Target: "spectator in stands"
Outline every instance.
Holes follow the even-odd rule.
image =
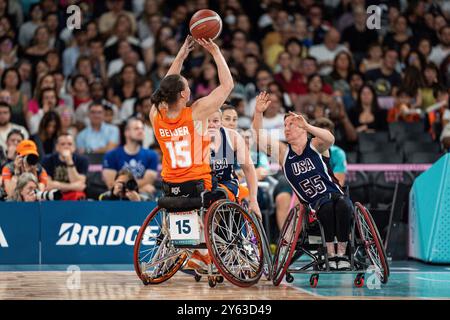
[[[212,91],[214,89],[218,86],[219,82],[216,67],[211,63],[206,63],[203,67],[200,77],[197,82],[195,88],[194,95],[196,99],[209,95]]]
[[[120,73],[120,80],[115,84],[111,88],[108,93],[108,97],[110,101],[111,101],[120,108],[126,99],[131,99],[137,95],[137,86],[138,74],[135,66],[130,64],[123,67]]]
[[[93,101],[101,102],[101,104],[110,108],[113,110],[113,123],[117,125],[120,124],[121,121],[118,107],[106,99],[106,89],[101,80],[98,79],[90,84],[89,88],[90,92],[90,96]],[[89,114],[89,108],[92,102],[88,101],[79,105],[75,112],[75,116],[76,122],[78,127],[83,128],[90,125],[90,121],[88,116]]]
[[[349,112],[355,105],[358,98],[358,95],[361,88],[364,84],[364,77],[362,73],[358,72],[353,72],[349,77],[349,81],[350,91],[346,93],[343,94],[342,98],[346,111]]]
[[[101,81],[107,82],[108,78],[107,71],[107,66],[105,54],[104,50],[103,41],[99,36],[89,40],[88,46],[89,44],[89,58],[90,56],[93,72],[95,77],[103,80]]]
[[[86,33],[86,29],[82,27],[81,29],[74,29],[73,32],[75,42],[74,45],[64,50],[62,59],[63,63],[63,72],[65,77],[69,77],[75,69],[76,63],[79,57],[83,55],[89,55],[89,50],[88,41]]]
[[[305,113],[309,113],[308,109],[313,108],[317,103],[327,104],[330,95],[324,91],[324,83],[322,77],[318,74],[314,74],[309,76],[307,84],[308,86],[308,93],[304,95],[299,96],[295,102],[295,109],[299,112]]]
[[[76,142],[78,152],[82,154],[87,153],[105,153],[115,148],[119,143],[119,130],[116,126],[104,123],[105,112],[104,105],[100,102],[93,102],[89,108],[89,115],[90,125],[88,126],[77,135]]]
[[[133,30],[132,20],[129,15],[123,14],[119,14],[115,22],[111,36],[107,40],[105,44],[105,52],[109,52],[108,56],[109,60],[113,59],[118,55],[113,54],[117,52],[117,45],[119,41],[126,41],[136,50],[140,50],[140,44],[139,40],[134,35],[136,30]]]
[[[11,108],[11,121],[17,124],[22,126],[26,126],[25,113],[26,107],[28,103],[28,98],[20,91],[21,83],[20,74],[16,68],[12,67],[5,70],[2,75],[1,82],[1,87],[10,93],[11,100],[10,104]]]
[[[73,137],[76,137],[78,133],[78,130],[75,124],[75,116],[73,112],[69,107],[66,106],[60,107],[57,112],[58,112],[61,122],[61,134],[66,133],[64,134],[69,134]]]
[[[50,112],[55,112],[57,108],[59,101],[57,93],[55,89],[45,89],[40,91],[40,95],[38,103],[39,103],[39,108],[38,112],[34,114],[28,113],[27,116],[29,130],[31,135],[33,135],[37,133],[45,115]]]
[[[32,67],[31,63],[27,60],[25,59],[21,59],[17,64],[18,68],[17,66],[20,75],[21,81],[20,91],[29,99],[31,99],[32,95],[31,77],[32,71]]]
[[[376,30],[371,30],[366,27],[367,14],[364,6],[354,6],[353,9],[354,24],[350,26],[343,30],[342,36],[342,40],[349,48],[355,58],[357,64],[360,62],[368,50],[369,46],[373,43],[378,42],[378,35]]]
[[[32,43],[32,46],[28,47],[25,52],[25,57],[33,64],[37,64],[37,62],[44,60],[47,54],[51,49],[50,46],[50,42],[49,33],[47,27],[44,25],[38,27],[35,32]]]
[[[14,190],[9,199],[10,201],[25,202],[34,202],[38,201],[37,197],[36,190],[39,190],[39,186],[38,181],[35,175],[29,172],[25,172],[18,177],[16,185]]]
[[[327,33],[329,30],[328,26],[324,23],[323,18],[323,11],[321,6],[317,4],[312,4],[309,8],[308,12],[307,17],[309,17],[310,29],[312,30],[313,40],[313,44],[316,45],[321,44],[326,41]]]
[[[8,103],[1,101],[0,104],[0,145],[5,151],[6,147],[6,143],[7,137],[10,131],[14,129],[18,130],[22,133],[25,138],[28,138],[28,131],[24,127],[11,122],[11,107]]]
[[[53,49],[52,49],[46,54],[45,59],[45,60],[49,68],[49,72],[52,73],[52,72],[56,72],[62,68],[61,63],[61,59],[59,54],[57,50]]]
[[[154,184],[157,174],[157,168],[159,160],[158,156],[153,150],[141,148],[141,145],[144,139],[144,125],[142,121],[136,118],[130,118],[126,123],[124,132],[125,140],[125,144],[105,154],[103,164],[103,179],[108,188],[112,188],[116,174],[121,170],[126,169],[132,173],[138,184],[140,192],[144,193],[153,194],[155,190]]]
[[[428,38],[422,38],[418,40],[417,51],[425,58],[425,62],[428,63],[429,61],[429,56],[431,52],[432,48],[432,44],[430,39]]]
[[[144,194],[140,194],[138,185],[133,175],[129,170],[123,169],[116,174],[112,185],[111,190],[104,193],[99,196],[99,201],[108,201],[106,200],[115,201],[119,200],[124,201],[136,201],[134,202],[143,201],[147,201],[148,197]]]
[[[77,75],[71,79],[71,93],[73,101],[73,106],[75,110],[82,104],[91,102],[92,98],[90,94],[88,79],[85,77],[81,75]]]
[[[95,76],[93,72],[92,66],[91,59],[89,56],[83,55],[78,58],[75,66],[75,70],[74,71],[76,75],[81,75],[85,77],[87,79],[88,83],[92,83],[95,79]]]
[[[381,67],[377,69],[373,69],[366,72],[365,75],[366,80],[370,82],[374,88],[378,96],[395,96],[397,88],[401,85],[401,77],[399,73],[395,70],[398,57],[398,53],[393,49],[388,49],[384,52],[383,61]]]
[[[273,83],[273,78],[271,72],[266,69],[262,69],[258,71],[256,75],[256,79],[257,93],[268,90],[268,86],[272,81]],[[249,117],[252,117],[253,113],[254,113],[256,101],[256,97],[254,97],[254,98],[250,100],[245,109],[245,115]]]
[[[396,98],[396,102],[393,108],[388,111],[387,122],[391,123],[392,122],[396,122],[400,121],[407,122],[417,122],[421,120],[420,110],[418,111],[412,107],[413,103],[413,97],[409,94],[407,90],[401,87],[398,91]]]
[[[43,24],[43,13],[41,7],[39,3],[34,3],[30,8],[30,14],[31,20],[24,23],[20,28],[19,32],[18,41],[21,47],[26,48],[29,46],[37,28]]]
[[[382,46],[377,42],[371,44],[368,48],[367,55],[362,61],[359,67],[359,70],[363,73],[367,72],[371,70],[381,68],[383,57],[383,53]]]
[[[48,173],[48,181],[47,190],[56,189],[60,190],[63,195],[63,200],[83,200],[86,196],[84,192],[86,185],[86,177],[88,169],[88,161],[85,157],[75,153],[76,148],[74,138],[68,134],[60,134],[57,139],[55,150],[55,152],[45,157],[42,162],[42,165]]]
[[[327,75],[331,73],[333,65],[333,62],[337,54],[341,51],[347,51],[347,48],[343,45],[339,44],[340,40],[340,36],[339,31],[334,28],[330,28],[327,32],[323,44],[317,44],[311,47],[309,53],[312,57],[316,58],[319,65],[319,73],[322,75]]]
[[[400,15],[396,18],[394,26],[394,32],[388,33],[384,38],[383,43],[383,47],[387,49],[388,48],[397,51],[400,55],[400,51],[403,44],[407,43],[411,45],[411,34],[408,29],[408,22],[405,16]]]
[[[139,77],[136,82],[136,87],[137,95],[125,100],[122,105],[119,116],[119,122],[121,123],[126,121],[127,119],[136,114],[136,106],[135,108],[136,103],[140,98],[148,96],[149,94],[153,92],[153,85],[152,81],[148,78],[143,77]]]
[[[329,150],[329,156],[327,161],[329,161],[330,167],[335,177],[338,179],[339,183],[342,187],[345,186],[345,179],[347,171],[347,164],[345,151],[341,148],[335,145],[332,145]],[[334,136],[334,125],[332,121],[326,118],[322,117],[314,120],[313,125],[317,127],[326,129],[330,131]]]
[[[31,139],[36,143],[38,150],[39,154],[43,156],[53,153],[56,145],[57,138],[61,131],[61,121],[59,115],[54,111],[47,111],[43,116],[38,129],[37,133],[31,136]]]
[[[136,51],[132,47],[126,40],[120,40],[117,45],[117,50],[118,54],[117,58],[111,61],[108,66],[107,71],[107,76],[110,77],[120,73],[124,66],[128,64],[132,64],[135,65],[139,74],[144,75],[146,72],[146,68],[144,62],[139,59],[139,56]]]
[[[307,48],[302,46],[304,45],[296,38],[291,38],[286,42],[285,47],[285,51],[289,54],[291,62],[291,67],[294,72],[299,72],[300,74],[301,65],[301,61],[305,54],[306,56]],[[297,20],[296,23],[297,25]]]
[[[450,53],[450,25],[446,24],[448,25],[442,27],[439,31],[439,41],[440,41],[438,45],[433,47],[429,57],[429,60],[434,63],[438,66],[440,66],[442,62]]]
[[[4,70],[13,66],[14,66],[18,59],[17,56],[17,48],[14,43],[14,41],[11,37],[7,36],[3,36],[1,37],[0,38],[0,70]]]
[[[46,171],[39,162],[39,156],[36,145],[32,140],[23,140],[17,145],[16,150],[17,155],[14,161],[7,164],[2,168],[2,179],[4,184],[5,190],[10,198],[13,194],[19,178],[24,172],[32,173],[39,182],[39,190],[42,191],[46,188],[48,176]]]
[[[353,57],[350,53],[346,51],[342,51],[336,55],[333,64],[333,69],[329,76],[324,79],[324,81],[329,83],[332,87],[334,91],[340,91],[342,95],[349,93],[350,89],[349,81],[349,77],[355,69]]]
[[[377,95],[374,89],[369,85],[363,85],[359,92],[356,104],[354,108],[349,111],[349,118],[355,128],[357,132],[367,132],[365,133],[387,130],[386,120],[387,116],[386,111],[381,109],[378,104]]]
[[[137,31],[136,24],[136,20],[134,15],[130,12],[124,10],[124,6],[125,0],[106,0],[106,4],[108,11],[101,16],[99,20],[99,32],[104,35],[110,35],[119,16],[123,14],[129,17],[131,25],[131,30],[133,34]]]
[[[297,72],[292,69],[292,63],[291,58],[288,52],[284,51],[279,54],[278,60],[278,64],[280,68],[280,72],[276,73],[274,76],[275,81],[280,84],[283,90],[290,95],[292,100],[295,101],[297,98],[297,96],[303,93],[302,86],[301,73]]]
[[[147,95],[140,98],[136,101],[135,105],[136,117],[142,121],[144,125],[144,139],[142,145],[143,148],[149,149],[151,145],[155,144],[155,138],[153,128],[149,116],[148,116],[152,106],[151,96]]]
[[[0,169],[7,163],[8,163],[12,161],[16,158],[16,149],[18,144],[25,139],[23,134],[20,130],[14,129],[13,129],[8,133],[6,141],[6,147],[4,150],[2,146],[0,146]],[[1,178],[0,180],[0,187],[1,185]]]

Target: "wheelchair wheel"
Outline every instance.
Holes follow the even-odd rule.
[[[166,210],[156,207],[147,217],[140,229],[134,245],[134,265],[136,273],[145,285],[150,284],[159,284],[171,278],[181,267],[187,258],[187,254],[181,250],[173,247],[170,241],[169,220]]]
[[[251,212],[252,219],[256,222],[256,225],[260,234],[262,238],[262,241],[264,256],[263,274],[269,282],[271,279],[273,267],[272,262],[272,258],[270,246],[270,242],[269,241],[261,220],[255,214]]]
[[[378,230],[370,213],[363,205],[356,201],[355,206],[355,215],[357,227],[367,255],[374,266],[381,271],[380,280],[383,284],[388,283],[388,278],[390,273],[385,251]]]
[[[262,240],[255,222],[250,215],[239,204],[226,200],[218,200],[209,208],[205,218],[205,238],[207,247],[211,255],[213,261],[219,271],[227,280],[236,285],[242,287],[248,287],[258,282],[262,274],[264,253],[262,246]]]
[[[272,280],[274,285],[278,286],[281,282],[291,262],[302,227],[302,222],[305,210],[303,206],[299,205],[291,209],[280,233],[280,237],[278,243],[276,252],[274,256]]]

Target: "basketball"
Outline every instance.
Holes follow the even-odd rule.
[[[210,39],[214,40],[220,35],[222,28],[222,20],[220,16],[214,11],[207,9],[203,9],[196,12],[192,17],[189,24],[190,32],[195,39],[200,39],[202,38],[206,40]]]

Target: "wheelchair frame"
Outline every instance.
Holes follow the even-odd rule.
[[[355,287],[362,287],[364,283],[365,274],[367,267],[373,264],[373,259],[368,253],[370,249],[368,247],[374,244],[379,254],[383,270],[383,277],[380,279],[382,283],[387,283],[389,275],[389,268],[385,252],[378,231],[368,210],[357,201],[354,206],[354,212],[347,249],[350,265],[350,270],[330,270],[329,261],[323,227],[317,218],[311,222],[309,220],[310,208],[306,209],[303,205],[298,205],[291,210],[280,234],[280,239],[278,244],[277,253],[274,257],[273,268],[273,282],[275,286],[281,282],[284,275],[287,282],[290,283],[294,281],[293,274],[299,273],[304,274],[311,274],[310,281],[310,286],[314,288],[317,286],[320,274],[356,274],[354,281]],[[279,265],[280,255],[280,248],[286,244],[284,237],[291,219],[295,218],[296,213],[300,216],[297,226],[300,229],[295,229],[294,236],[291,243],[289,244],[288,253],[283,265]],[[374,233],[372,241],[367,241],[367,239],[357,239],[355,230],[359,228],[358,222],[359,216],[358,210],[365,216],[364,220],[370,219],[369,225],[373,226],[371,232]],[[312,235],[307,233],[314,227],[314,223],[318,227],[321,240],[319,244],[315,244],[309,243],[309,237]],[[303,254],[309,257],[313,260],[300,267],[291,267],[293,263],[299,259]],[[365,260],[369,259],[371,264],[361,261],[358,254],[365,250],[366,256],[362,256]],[[318,254],[313,254],[314,250]]]
[[[192,255],[194,249],[208,249],[212,261],[208,266],[207,272],[203,272],[198,270],[194,270],[194,279],[199,282],[202,276],[207,275],[209,287],[214,287],[218,283],[223,282],[224,277],[235,285],[243,287],[247,287],[257,283],[262,273],[264,256],[263,245],[263,239],[257,226],[259,222],[254,220],[253,213],[249,213],[237,203],[229,201],[225,191],[218,188],[217,190],[224,193],[225,197],[219,200],[215,199],[209,206],[205,205],[205,196],[209,191],[203,191],[200,196],[201,202],[200,207],[187,209],[179,208],[171,210],[165,206],[160,207],[159,205],[148,215],[140,229],[134,247],[134,262],[135,270],[138,276],[145,285],[161,283],[171,278],[180,268],[184,267],[188,260]],[[248,265],[253,265],[257,264],[256,272],[251,272],[254,270],[244,270],[245,266],[240,268],[244,279],[240,279],[227,269],[216,250],[216,246],[212,243],[214,238],[209,227],[208,222],[215,217],[216,212],[221,208],[226,207],[235,209],[230,215],[230,222],[232,222],[231,214],[235,215],[237,210],[239,215],[244,216],[244,223],[249,224],[250,228],[246,227],[244,231],[255,238],[257,248],[255,253],[257,261]],[[167,224],[168,217],[171,212],[196,212],[199,216],[199,227],[203,229],[204,239],[200,238],[200,243],[195,245],[176,245],[171,242],[170,237],[170,228]],[[142,253],[140,250],[144,235],[151,222],[155,218],[158,213],[162,213],[165,221],[161,223],[160,229],[160,233],[155,239],[158,248],[153,256],[150,263],[141,262],[140,254],[151,249],[144,250]],[[157,272],[157,276],[153,278],[146,274],[146,270],[156,266]],[[158,257],[166,247],[174,252]],[[233,246],[243,245],[236,236],[233,239]],[[168,260],[170,263],[167,270],[158,277],[158,274],[165,266]],[[199,198],[181,198],[188,203],[194,200],[199,200]],[[237,234],[241,233],[242,227],[238,230]],[[171,196],[165,198],[171,200]],[[250,274],[254,276],[246,278]],[[232,231],[227,233],[232,235]],[[164,238],[160,239],[161,234]],[[249,247],[253,248],[252,243]],[[144,259],[148,254],[141,258]],[[221,254],[226,251],[224,249]],[[162,235],[163,232],[167,233]]]

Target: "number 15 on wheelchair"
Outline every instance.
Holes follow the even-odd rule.
[[[202,271],[196,270],[195,280],[200,281],[202,275],[207,275],[210,288],[222,282],[224,278],[236,285],[242,287],[248,287],[257,283],[263,273],[266,249],[257,219],[253,213],[249,213],[240,205],[227,199],[223,192],[218,190],[202,192],[200,197],[195,198],[175,197],[164,197],[159,199],[157,207],[148,215],[140,229],[135,242],[134,253],[134,264],[136,273],[145,285],[161,283],[171,278],[179,269],[183,267],[196,249],[207,249],[212,261],[208,265],[208,270]]]

